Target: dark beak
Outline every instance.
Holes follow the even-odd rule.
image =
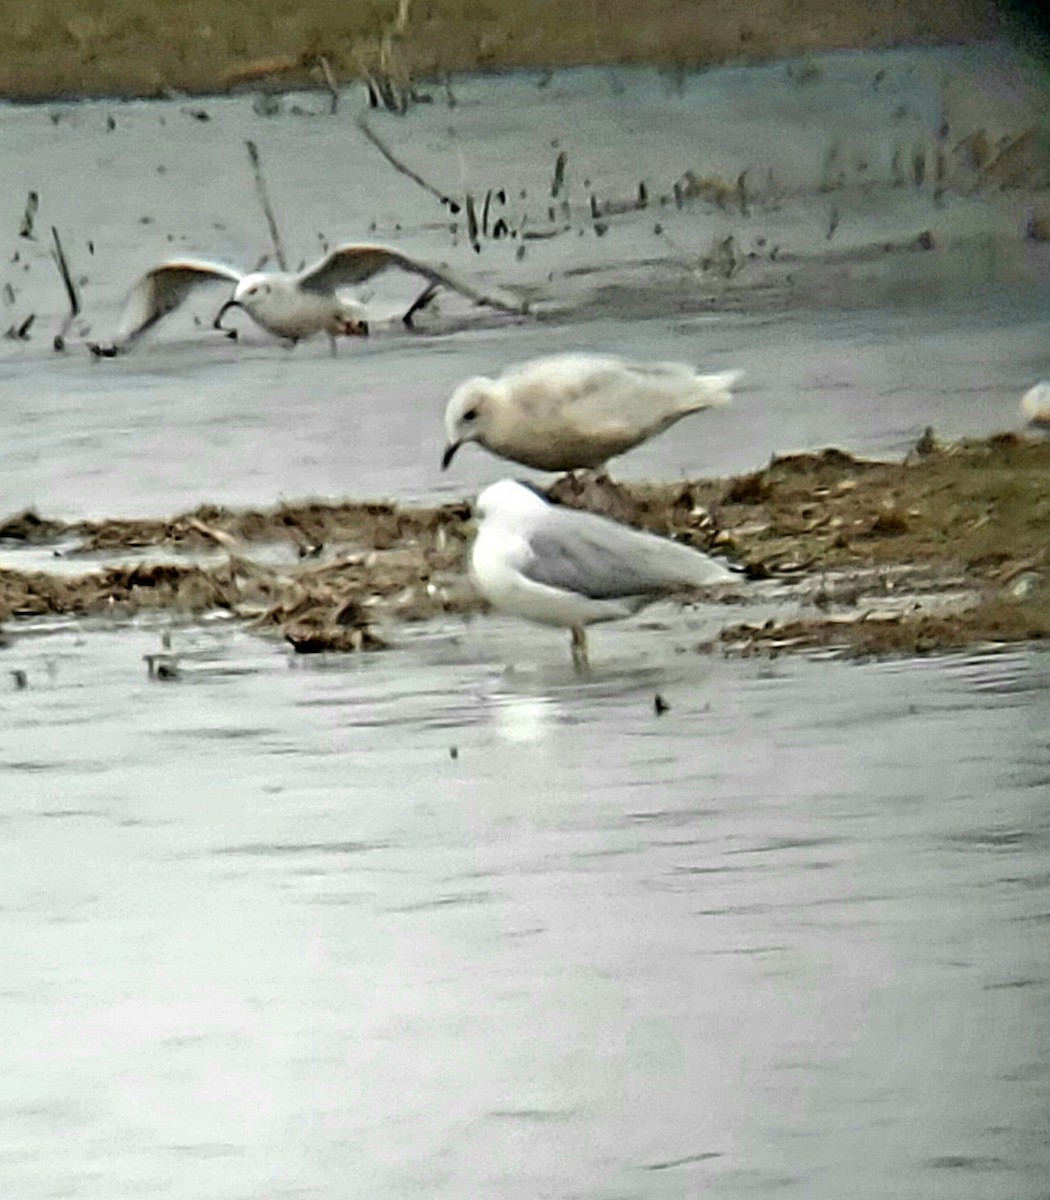
[[[360,336],[365,337],[369,336],[369,325],[366,319],[350,319],[346,321],[345,335],[350,336]]]
[[[441,465],[443,470],[447,469],[456,453],[462,443],[458,441],[447,445],[443,453]]]
[[[238,301],[230,299],[221,307],[213,322],[213,328],[222,332],[230,336],[236,336],[236,330],[230,329],[226,327],[221,323],[223,317],[230,308],[240,308],[242,307]]]

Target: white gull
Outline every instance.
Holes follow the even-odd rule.
[[[1036,384],[1025,393],[1021,401],[1021,409],[1023,414],[1031,424],[1050,431],[1050,380],[1043,380]]]
[[[567,628],[571,631],[573,665],[579,673],[588,668],[586,625],[622,618],[673,592],[736,583],[740,578],[723,564],[695,549],[618,523],[599,515],[554,505],[532,487],[509,479],[488,486],[479,496],[474,509],[480,519],[470,558],[470,572],[478,590],[497,609],[537,623]]]
[[[612,356],[569,354],[536,359],[512,368],[498,378],[474,377],[460,385],[449,400],[445,416],[446,445],[441,463],[446,469],[460,446],[473,440],[501,457],[549,472],[596,467],[663,431],[688,414],[730,402],[730,389],[743,372],[732,371],[700,376],[691,365],[675,363],[631,363]]]
[[[428,286],[401,318],[408,324],[442,286],[479,304],[520,314],[524,306],[511,299],[482,291],[446,270],[381,245],[348,244],[334,248],[319,261],[298,272],[274,271],[243,273],[229,266],[204,260],[182,259],[161,263],[147,271],[130,291],[113,344],[91,347],[95,353],[107,356],[122,352],[177,307],[198,287],[221,282],[234,285],[233,293],[219,311],[212,325],[222,330],[221,318],[232,306],[241,308],[266,331],[292,342],[323,332],[330,337],[368,334],[368,325],[362,306],[340,293],[346,287],[362,284],[392,267],[424,278]]]

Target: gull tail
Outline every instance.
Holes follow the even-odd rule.
[[[720,586],[730,584],[739,584],[744,576],[741,570],[724,561],[709,556],[699,551],[689,548],[689,560],[680,560],[678,565],[681,572],[679,581],[682,586],[703,588]]]
[[[694,377],[694,389],[690,398],[689,411],[696,411],[711,407],[727,405],[731,400],[731,388],[743,375],[743,370],[730,370],[721,373],[706,375],[698,375]]]
[[[644,544],[648,570],[655,576],[661,576],[669,590],[677,590],[681,588],[701,588],[740,583],[742,576],[742,570],[724,560],[715,558],[691,546],[662,537],[656,537],[647,534],[639,545],[640,550]]]

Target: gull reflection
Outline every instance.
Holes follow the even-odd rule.
[[[493,726],[498,737],[509,743],[520,744],[539,742],[546,736],[549,730],[561,717],[561,707],[551,696],[539,694],[504,693],[495,698],[493,710]]]

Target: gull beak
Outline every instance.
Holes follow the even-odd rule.
[[[224,326],[221,322],[224,315],[231,308],[243,308],[240,302],[234,299],[230,299],[222,305],[213,322],[213,328],[220,331],[233,338],[237,337],[237,331]]]
[[[443,470],[447,469],[456,453],[462,443],[459,440],[448,444],[445,449],[442,458],[441,465]]]

